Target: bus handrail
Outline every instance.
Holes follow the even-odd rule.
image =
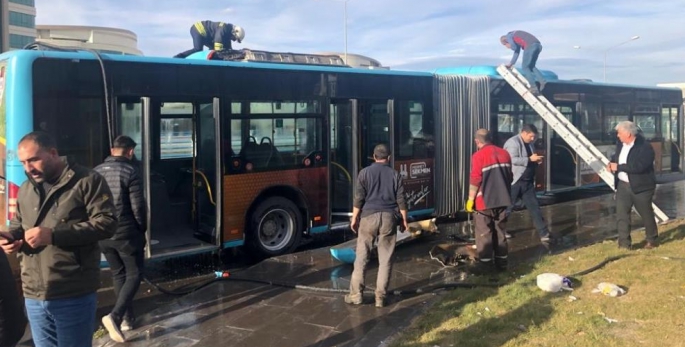
[[[341,169],[347,177],[349,182],[351,183],[352,181],[350,173],[341,165],[333,161],[330,161],[331,164]]]
[[[206,176],[203,172],[199,170],[195,170],[196,173],[200,175],[203,179],[207,188],[208,193],[210,202],[213,206],[216,206],[216,204],[213,198],[212,190],[208,180]]]

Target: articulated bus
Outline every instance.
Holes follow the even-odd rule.
[[[683,125],[682,114],[683,97],[679,89],[669,88],[592,83],[588,81],[561,81],[552,71],[543,71],[543,75],[550,81],[542,93],[563,114],[609,159],[614,154],[617,140],[614,128],[620,121],[630,120],[636,123],[645,137],[652,145],[656,154],[655,167],[657,176],[662,178],[671,174],[682,174]],[[527,123],[536,125],[540,133],[535,143],[537,153],[545,156],[544,165],[539,165],[536,177],[536,189],[542,192],[554,192],[604,184],[599,177],[559,135],[555,133],[527,103],[503,80],[492,65],[468,67],[437,69],[436,74],[449,74],[487,76],[491,79],[491,127],[500,146],[510,137],[520,132],[520,126]]]
[[[336,63],[322,64],[322,59],[293,63],[212,60],[212,53],[200,52],[186,59],[107,55],[88,51],[20,50],[0,54],[0,135],[1,145],[0,216],[7,221],[16,209],[17,189],[26,177],[16,155],[17,141],[28,132],[41,129],[55,136],[60,154],[91,168],[106,158],[112,138],[123,133],[137,141],[136,155],[142,164],[148,209],[147,258],[162,258],[197,252],[208,252],[246,245],[267,256],[293,252],[303,238],[349,226],[356,173],[371,162],[372,148],[379,143],[389,143],[393,153],[391,165],[404,176],[411,217],[417,220],[460,212],[468,190],[468,174],[474,131],[481,126],[496,129],[499,142],[516,133],[524,122],[536,123],[542,132],[537,148],[551,158],[539,173],[542,191],[581,186],[598,181],[501,78],[484,68],[454,71],[418,72],[353,68]],[[548,84],[545,94],[597,144],[615,144],[610,128],[621,119],[635,119],[660,153],[660,172],[682,172],[681,94],[677,89],[618,86],[555,80]]]

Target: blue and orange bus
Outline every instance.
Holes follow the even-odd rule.
[[[2,199],[3,218],[12,218],[16,205],[17,188],[26,177],[15,155],[17,142],[24,134],[34,130],[43,130],[55,135],[60,153],[83,165],[94,167],[107,156],[110,140],[118,134],[130,135],[139,145],[136,154],[143,166],[148,207],[148,257],[166,256],[241,246],[246,243],[268,256],[294,251],[302,239],[349,223],[355,171],[370,163],[369,154],[376,143],[418,139],[408,148],[402,147],[394,157],[394,165],[413,170],[406,178],[411,194],[411,214],[417,218],[433,214],[432,187],[432,150],[420,145],[418,138],[430,136],[433,129],[432,74],[378,70],[369,71],[339,67],[311,66],[99,55],[88,52],[20,50],[0,55],[0,68],[4,73],[0,136],[3,140],[1,175],[6,178]]]
[[[268,256],[294,251],[303,238],[348,226],[356,173],[370,162],[371,149],[380,142],[388,143],[393,150],[392,165],[404,176],[412,218],[420,219],[451,214],[461,210],[468,188],[468,169],[473,142],[472,134],[479,126],[496,129],[501,140],[517,132],[523,122],[536,123],[543,132],[538,149],[553,154],[549,163],[541,168],[542,191],[581,186],[596,181],[558,139],[491,68],[427,72],[360,69],[312,59],[315,64],[293,60],[289,63],[212,60],[207,51],[182,59],[111,55],[81,50],[20,50],[0,54],[0,176],[0,215],[5,221],[14,215],[18,187],[26,177],[16,157],[17,141],[26,133],[39,129],[55,135],[60,153],[83,165],[94,167],[107,156],[112,138],[123,133],[139,142],[136,152],[143,168],[148,208],[147,257],[152,258],[170,257],[193,252],[206,252],[246,245]],[[553,80],[544,93],[597,144],[614,143],[610,130],[617,119],[634,119],[660,151],[661,172],[682,172],[682,97],[678,89],[607,85]]]

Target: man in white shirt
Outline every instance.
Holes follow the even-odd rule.
[[[622,121],[615,128],[620,142],[617,146],[616,151],[607,169],[616,174],[616,207],[618,238],[618,244],[619,248],[631,249],[630,222],[633,205],[642,218],[645,228],[647,242],[644,248],[649,249],[658,247],[658,233],[652,205],[654,192],[656,187],[656,180],[654,170],[654,163],[655,153],[650,143],[640,134],[636,125],[630,121]]]

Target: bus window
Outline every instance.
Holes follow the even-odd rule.
[[[174,159],[189,158],[193,157],[192,118],[162,118],[160,121],[160,159]]]
[[[604,106],[604,112],[603,117],[604,125],[604,129],[603,133],[604,137],[603,142],[606,143],[616,143],[617,139],[616,136],[616,132],[615,128],[618,123],[622,121],[628,120],[629,116],[629,105],[608,104]]]
[[[657,138],[657,125],[656,116],[652,115],[647,116],[643,115],[637,115],[633,117],[635,123],[639,128],[642,132],[645,139],[650,140]]]
[[[101,163],[109,153],[108,121],[105,116],[105,110],[100,69],[96,62],[74,62],[70,60],[39,58],[33,63],[31,73],[21,77],[21,81],[27,81],[28,76],[32,75],[33,117],[33,130],[43,130],[52,135],[56,140],[60,155],[64,155],[84,166],[93,167]],[[15,116],[8,113],[8,118]],[[20,104],[16,108],[23,108]],[[7,100],[10,106],[11,101]]]
[[[125,103],[119,103],[118,115],[119,131],[119,135],[125,135],[130,137],[138,144],[135,148],[134,153],[137,158],[142,158],[142,131],[141,127],[142,123],[142,119],[141,102],[137,102]]]
[[[249,124],[249,135],[243,145],[241,153],[245,160],[251,163],[256,170],[268,168],[297,167],[308,154],[322,149],[321,128],[322,130],[321,120],[317,118],[274,118],[272,119],[250,119]]]
[[[244,140],[242,136],[242,128],[244,121],[240,119],[231,119],[230,122],[230,150],[231,156],[234,156],[241,151]]]
[[[398,117],[397,121],[399,128],[397,139],[398,147],[398,158],[428,158],[433,156],[434,142],[432,117],[424,112],[423,104],[419,102],[410,101],[408,102],[398,102]]]
[[[60,155],[66,156],[80,164],[89,167],[93,167],[101,163],[110,151],[107,138],[107,128],[102,115],[102,99],[69,97],[44,97],[37,95],[34,104],[34,130],[40,130],[50,133],[56,140]]]
[[[589,140],[594,142],[602,140],[602,126],[599,109],[600,111],[599,104],[588,102],[582,102],[577,104],[577,109],[580,120],[580,130]]]

